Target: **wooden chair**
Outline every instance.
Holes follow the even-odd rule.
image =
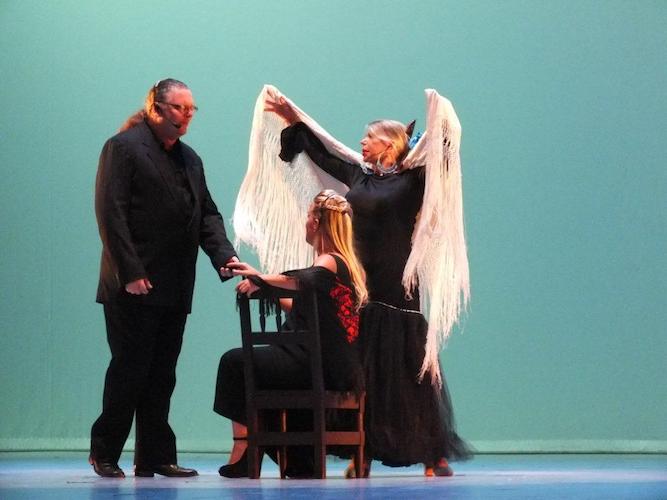
[[[288,446],[313,446],[314,478],[326,478],[326,447],[332,445],[353,445],[355,452],[356,477],[362,477],[365,438],[363,421],[364,415],[365,393],[328,391],[324,388],[317,303],[316,293],[304,293],[300,296],[308,305],[308,330],[285,331],[280,307],[267,308],[267,301],[278,303],[279,298],[295,298],[300,292],[272,288],[258,291],[250,298],[244,295],[238,296],[242,335],[247,414],[248,442],[248,478],[259,478],[263,452],[266,447],[276,448],[281,479],[286,477]],[[302,345],[310,354],[311,388],[304,390],[264,389],[257,387],[253,357],[254,347],[264,345],[288,345]],[[325,412],[329,409],[354,411],[354,429],[343,431],[326,430],[325,422]],[[303,409],[312,411],[313,422],[312,431],[288,431],[288,410]],[[278,413],[277,431],[267,429],[268,418],[264,418],[267,412]],[[275,316],[275,328],[267,329],[267,317]]]

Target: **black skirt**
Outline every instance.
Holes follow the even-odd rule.
[[[399,309],[377,302],[370,302],[362,312],[360,336],[367,394],[366,419],[366,454],[369,459],[379,460],[387,466],[406,466],[417,463],[433,463],[443,457],[453,460],[468,458],[471,454],[466,444],[456,433],[452,406],[444,377],[440,388],[432,384],[428,372],[420,383],[417,376],[422,365],[428,324],[421,313]]]

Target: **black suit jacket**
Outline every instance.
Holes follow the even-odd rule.
[[[138,302],[150,305],[170,306],[190,312],[194,285],[196,260],[199,246],[206,252],[217,272],[236,252],[226,236],[223,220],[207,188],[201,159],[190,146],[180,143],[186,172],[194,203],[193,210],[187,208],[175,185],[173,174],[168,169],[174,169],[166,153],[146,123],[142,123],[109,139],[104,146],[100,158],[96,183],[95,207],[99,230],[103,245],[97,301],[103,303],[114,301]],[[154,287],[149,294],[136,296],[125,292],[125,284],[141,278],[148,278]]]

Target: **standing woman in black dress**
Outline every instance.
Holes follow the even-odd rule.
[[[299,117],[288,101],[281,96],[269,93],[265,103],[265,111],[274,112],[289,125],[282,131],[280,159],[288,162],[304,151],[313,163],[349,188],[346,197],[354,209],[354,230],[356,247],[367,276],[369,302],[363,310],[361,320],[361,339],[367,397],[366,423],[367,439],[366,456],[390,466],[405,466],[417,463],[423,463],[425,475],[449,476],[453,474],[447,459],[465,459],[470,453],[466,445],[456,434],[452,407],[444,379],[437,368],[423,371],[428,325],[421,311],[418,289],[408,295],[401,280],[411,251],[413,230],[423,202],[425,185],[424,167],[402,169],[402,162],[409,150],[409,135],[405,125],[389,119],[369,123],[361,143],[364,165],[349,163],[330,153],[317,136]],[[346,475],[354,470],[349,467]]]

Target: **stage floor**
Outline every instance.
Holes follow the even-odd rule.
[[[346,480],[342,478],[345,462],[332,459],[328,461],[328,480],[280,480],[276,466],[268,459],[264,460],[262,480],[220,478],[216,469],[227,460],[224,454],[179,454],[181,465],[197,468],[201,476],[186,479],[154,478],[132,478],[131,455],[122,459],[120,465],[129,476],[124,480],[104,479],[93,474],[85,453],[37,453],[0,453],[0,500],[31,500],[48,499],[65,500],[148,499],[187,500],[260,498],[266,500],[287,498],[318,499],[441,499],[606,499],[667,499],[667,455],[479,455],[467,462],[453,464],[456,475],[450,478],[425,478],[420,467],[388,468],[374,463],[370,480]]]

